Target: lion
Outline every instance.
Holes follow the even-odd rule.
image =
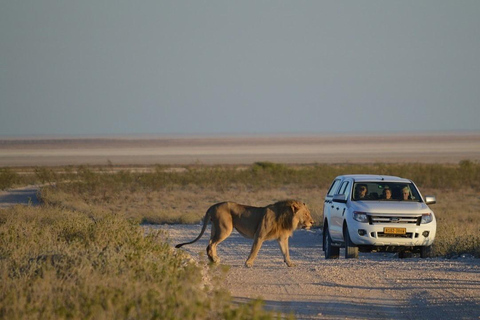
[[[211,235],[206,251],[211,262],[215,263],[219,263],[220,259],[217,255],[217,245],[223,241],[230,235],[234,228],[242,235],[247,238],[254,239],[250,254],[245,263],[246,267],[252,267],[255,259],[264,241],[276,239],[280,246],[281,251],[284,257],[284,261],[288,267],[292,267],[296,265],[291,261],[289,254],[288,240],[295,230],[300,228],[309,229],[314,223],[309,210],[305,204],[296,200],[287,200],[274,203],[264,207],[257,207],[244,205],[232,202],[224,202],[215,204],[208,209],[203,219],[203,227],[198,237],[190,242],[182,243],[175,246],[177,248],[196,242],[201,238],[205,231],[210,219],[212,222]]]

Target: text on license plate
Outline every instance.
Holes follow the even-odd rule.
[[[385,228],[384,229],[384,233],[387,234],[397,234],[402,235],[406,234],[406,228],[397,228],[387,227]]]

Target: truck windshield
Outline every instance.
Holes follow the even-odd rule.
[[[412,201],[421,202],[421,198],[418,191],[412,183],[403,183],[381,182],[358,182],[354,184],[352,199],[356,201],[366,201],[370,200],[381,201]]]

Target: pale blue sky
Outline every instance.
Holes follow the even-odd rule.
[[[383,1],[225,1],[23,0],[0,0],[0,136],[22,135],[235,134],[385,132],[480,131],[480,1]]]

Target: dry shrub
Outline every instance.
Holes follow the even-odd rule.
[[[19,180],[19,175],[15,172],[9,168],[0,168],[0,190],[4,190],[13,187]]]
[[[452,257],[457,257],[463,254],[471,255],[480,258],[480,196],[476,190],[467,187],[455,190],[447,189],[428,189],[424,190],[423,194],[432,194],[436,195],[437,203],[431,206],[437,218],[437,234],[435,242],[433,246],[435,254],[439,256]]]
[[[256,310],[254,305],[238,307],[243,317],[227,317],[236,309],[230,307],[229,296],[219,287],[219,282],[212,282],[208,288],[203,282],[201,270],[179,251],[172,250],[161,230],[145,235],[143,228],[129,222],[121,216],[93,211],[89,214],[48,206],[40,207],[18,207],[0,212],[0,273],[1,277],[0,292],[0,317],[4,319],[205,319],[250,319],[249,315]],[[262,311],[265,318],[273,318]]]

